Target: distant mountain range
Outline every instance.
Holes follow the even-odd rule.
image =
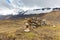
[[[60,8],[52,8],[54,9],[48,8],[43,8],[41,9],[37,9],[29,10],[23,11],[25,10],[20,11],[20,10],[17,11],[17,15],[11,15],[13,14],[9,15],[0,15],[0,19],[20,19],[28,17],[41,16],[45,15],[45,13],[49,13],[53,11],[57,11],[60,10]]]
[[[60,10],[60,8],[41,8],[39,9],[35,9],[23,11],[20,11],[19,9],[18,13],[21,14],[27,15],[34,14],[46,13],[48,13],[52,11],[56,11]]]

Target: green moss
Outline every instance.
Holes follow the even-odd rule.
[[[30,38],[31,39],[35,37],[36,36],[35,33],[31,32],[27,33],[26,32],[24,36],[27,38]]]

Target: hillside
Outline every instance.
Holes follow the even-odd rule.
[[[34,28],[34,29],[31,29],[31,31],[30,32],[26,32],[24,30],[25,29],[25,24],[24,24],[26,20],[25,19],[17,19],[17,20],[0,20],[0,40],[60,40],[60,25],[56,25],[54,28],[53,26],[39,26],[40,27]],[[41,15],[39,15],[40,16],[36,15],[34,17],[37,17],[38,16],[38,18],[43,18],[43,19],[46,19],[46,21],[49,21],[49,23],[51,23],[51,20],[54,24],[57,23],[57,24],[60,24],[59,22],[60,22],[60,12],[59,11],[55,11],[55,12],[50,12],[51,13],[41,14]],[[19,17],[19,16],[18,16]],[[33,16],[32,17],[33,17]],[[15,18],[15,17],[14,17]],[[17,17],[16,18],[17,18]]]
[[[51,11],[53,12],[46,13],[42,18],[47,20],[47,22],[48,20],[50,24],[56,24],[54,25],[60,24],[59,21],[60,23],[60,11]]]
[[[46,14],[43,18],[47,19],[48,20],[56,21],[60,21],[60,11],[53,11],[51,12]]]

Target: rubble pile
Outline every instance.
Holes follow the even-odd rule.
[[[47,24],[46,25],[46,20],[45,19],[41,19],[36,17],[31,18],[27,19],[27,23],[26,21],[25,24],[26,28],[30,27],[35,28],[41,26],[39,27],[43,26],[46,26]]]

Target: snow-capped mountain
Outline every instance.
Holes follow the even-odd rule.
[[[18,8],[14,9],[11,13],[11,10],[10,12],[4,11],[11,14],[5,15],[0,15],[0,19],[16,19],[20,18],[31,17],[37,15],[48,13],[52,11],[60,10],[60,8],[52,8],[54,9],[50,8],[46,8],[36,9],[32,9],[26,10],[26,11],[22,9],[16,9]]]
[[[50,10],[47,10],[47,8],[42,7],[38,6],[38,4],[33,6],[28,6],[25,4],[26,2],[22,0],[3,0],[3,1],[2,0],[0,1],[1,4],[0,4],[0,15],[10,15],[10,14],[17,15],[18,14],[18,12],[24,12],[25,15],[29,15],[29,14],[40,14],[41,13],[51,12],[53,10],[49,8],[48,9],[50,9]],[[30,2],[32,2],[31,0]],[[38,8],[39,10],[37,10]],[[29,2],[29,1],[27,0]],[[34,2],[35,3],[35,2]],[[30,3],[29,4],[30,4]]]
[[[43,9],[35,9],[31,10],[27,10],[25,14],[27,15],[32,14],[36,14],[45,13],[53,11],[51,10],[53,9],[46,10],[48,9],[41,10]]]

